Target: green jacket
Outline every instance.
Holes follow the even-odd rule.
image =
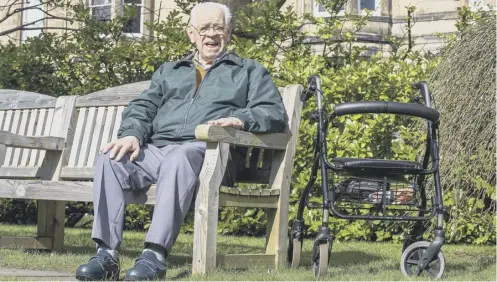
[[[196,90],[196,72],[195,65],[192,60],[193,54],[179,61],[166,63],[159,67],[152,77],[150,87],[129,103],[122,116],[122,122],[118,132],[118,137],[135,136],[139,138],[141,145],[150,142],[159,147],[169,144],[195,140],[195,129],[197,125],[205,123],[210,120],[227,117],[237,117],[244,123],[243,130],[255,133],[274,133],[284,131],[287,119],[281,97],[267,70],[261,65],[250,59],[243,59],[232,53],[227,53],[214,61],[212,66],[207,72],[200,86]]]

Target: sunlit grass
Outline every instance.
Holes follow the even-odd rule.
[[[420,281],[425,279],[412,279],[404,277],[400,271],[401,244],[387,243],[345,242],[334,242],[329,273],[325,280],[416,280]],[[205,277],[191,277],[191,255],[193,244],[191,234],[181,234],[178,239],[167,262],[168,266],[167,280],[275,280],[284,281],[307,280],[315,280],[311,268],[311,256],[312,240],[304,240],[302,266],[294,269],[286,268],[275,270],[260,266],[251,266],[246,269],[232,269],[220,268]],[[28,252],[22,249],[0,249],[0,267],[25,269],[58,271],[73,274],[79,265],[86,262],[95,252],[95,248],[90,236],[91,231],[87,229],[66,229],[66,235],[65,239],[66,251],[58,254],[43,252]],[[496,275],[496,246],[444,245],[442,249],[446,259],[446,271],[443,280],[476,281],[495,281]],[[218,236],[218,252],[223,253],[263,253],[265,238]],[[134,258],[140,254],[145,236],[145,232],[125,232],[124,239],[121,249],[121,278],[123,278],[125,271],[133,265]],[[29,235],[35,234],[36,226],[28,226],[0,225],[0,236]],[[29,278],[13,277],[0,277],[1,280],[24,280]],[[69,277],[61,280],[73,279]]]

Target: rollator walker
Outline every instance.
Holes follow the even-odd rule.
[[[337,104],[330,115],[323,108],[323,97],[321,89],[321,80],[319,76],[310,76],[308,88],[302,93],[301,101],[307,102],[312,96],[316,96],[317,108],[312,115],[312,120],[318,123],[314,144],[313,164],[310,178],[300,198],[297,214],[293,222],[289,240],[288,259],[290,266],[296,266],[300,264],[302,245],[305,233],[304,209],[321,208],[323,216],[312,250],[312,268],[316,278],[327,276],[334,236],[330,233],[329,216],[349,220],[362,220],[409,221],[414,222],[404,239],[400,266],[401,272],[406,276],[415,276],[426,275],[432,278],[441,278],[445,269],[445,259],[441,249],[444,242],[442,193],[439,172],[439,156],[437,138],[440,113],[431,107],[432,98],[426,82],[414,83],[413,87],[421,92],[422,96],[414,98],[415,103],[402,103],[383,101],[348,102]],[[392,114],[416,117],[426,120],[427,126],[426,148],[422,164],[414,161],[337,157],[329,159],[327,155],[327,147],[326,138],[329,126],[334,127],[340,125],[337,121],[338,117],[353,114]],[[321,182],[322,205],[309,203],[309,196],[320,170]],[[432,242],[422,240],[426,222],[436,215],[436,225]],[[433,195],[428,202],[427,191]],[[432,177],[432,181],[427,180]]]

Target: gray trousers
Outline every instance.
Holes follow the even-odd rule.
[[[201,142],[193,142],[180,145],[170,145],[160,148],[148,144],[141,148],[139,157],[133,162],[129,161],[129,154],[125,155],[119,162],[109,158],[110,152],[97,156],[93,188],[94,206],[94,220],[92,234],[93,241],[102,242],[113,249],[118,249],[122,240],[124,222],[125,202],[124,190],[132,190],[138,193],[145,193],[152,184],[156,184],[156,202],[153,213],[152,221],[145,239],[145,243],[152,243],[163,247],[169,251],[174,243],[180,231],[181,226],[193,200],[198,183],[198,177],[202,167],[207,143]]]

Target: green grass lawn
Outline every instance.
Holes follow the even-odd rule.
[[[411,279],[403,276],[400,271],[401,244],[385,243],[343,242],[334,242],[328,278],[322,280],[390,280],[426,280],[426,278]],[[310,259],[312,240],[308,240],[304,242],[302,266],[296,269],[284,268],[277,270],[272,270],[259,266],[250,266],[246,269],[231,269],[221,268],[205,277],[191,277],[191,263],[186,257],[191,256],[192,244],[192,234],[182,234],[177,241],[167,262],[168,266],[167,280],[274,280],[286,281],[305,280],[315,280],[311,270],[311,263]],[[90,229],[66,229],[66,235],[65,239],[66,251],[58,254],[43,252],[30,252],[20,249],[0,249],[0,267],[17,268],[39,270],[48,270],[74,273],[79,264],[85,263],[95,252],[94,245],[90,238]],[[495,281],[496,275],[496,246],[444,245],[442,249],[446,259],[446,270],[443,280],[464,280]],[[264,249],[264,238],[218,236],[218,252],[227,253],[262,253]],[[125,232],[124,239],[121,249],[121,279],[127,269],[132,266],[134,258],[140,254],[143,244],[145,232]],[[35,226],[0,225],[0,236],[29,235],[35,234]],[[20,280],[14,277],[0,277],[0,280]]]

